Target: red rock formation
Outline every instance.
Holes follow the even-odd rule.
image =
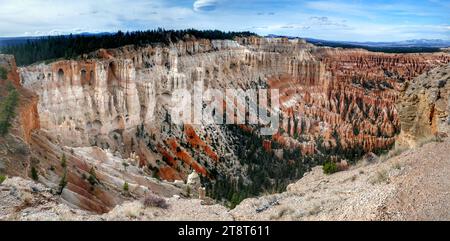
[[[206,170],[203,166],[199,165],[199,163],[191,157],[191,155],[181,148],[176,140],[177,139],[172,138],[168,140],[167,141],[168,145],[171,151],[182,161],[188,166],[193,168],[196,172],[204,176],[208,175]]]
[[[31,133],[35,130],[39,129],[40,125],[39,116],[37,109],[38,100],[38,96],[30,91],[22,87],[17,67],[13,56],[5,55],[0,55],[0,66],[7,70],[7,80],[1,80],[0,85],[2,85],[2,90],[6,90],[5,86],[7,85],[7,81],[13,83],[17,90],[19,94],[19,104],[17,108],[18,117],[15,123],[19,124],[15,127],[18,128],[19,134],[28,144],[31,137]]]
[[[194,147],[195,149],[199,149],[201,148],[205,154],[209,156],[212,160],[217,161],[218,161],[218,157],[216,153],[212,150],[210,146],[201,139],[197,134],[192,126],[193,125],[185,124],[184,127],[184,132],[185,132],[188,143]]]
[[[25,104],[20,106],[19,111],[19,116],[25,140],[28,144],[31,140],[32,131],[37,130],[40,128],[39,113],[38,115],[37,104],[38,100],[37,96],[33,96],[33,98],[29,99],[28,98],[28,103]]]
[[[344,148],[354,148],[360,146],[366,151],[371,151],[386,148],[392,145],[400,128],[398,115],[394,104],[397,98],[397,89],[401,88],[401,85],[417,75],[432,68],[450,62],[450,56],[442,53],[434,54],[394,54],[374,53],[362,50],[337,50],[324,48],[313,52],[321,64],[311,63],[304,63],[290,67],[291,74],[272,77],[269,81],[270,87],[280,89],[282,106],[284,118],[282,125],[287,134],[276,138],[287,138],[295,142],[293,136],[324,136],[326,141],[332,141],[326,145],[335,145],[333,133],[339,136],[340,145]]]
[[[317,137],[324,136],[324,145],[330,147],[338,145],[350,149],[356,147],[369,151],[390,146],[399,130],[399,122],[394,103],[397,97],[396,90],[414,76],[435,66],[449,61],[449,54],[394,54],[374,53],[362,50],[346,50],[315,47],[302,41],[293,41],[285,39],[266,39],[251,37],[232,41],[188,40],[175,43],[172,47],[154,46],[139,48],[131,46],[110,50],[100,50],[92,54],[90,59],[78,61],[60,61],[47,66],[30,67],[23,71],[23,76],[28,86],[39,90],[43,97],[41,125],[55,134],[63,133],[65,138],[57,137],[65,144],[78,146],[89,145],[96,141],[99,146],[116,148],[128,154],[134,151],[141,157],[141,165],[154,164],[155,156],[144,147],[148,144],[133,138],[135,126],[143,123],[152,130],[152,135],[159,135],[153,121],[165,114],[157,112],[158,107],[157,100],[161,94],[169,95],[174,88],[183,87],[191,88],[196,80],[205,86],[226,87],[234,86],[244,87],[257,78],[268,83],[271,88],[280,89],[283,115],[282,127],[286,134],[278,136],[286,145],[301,149],[303,153],[314,153]],[[187,134],[186,140],[196,152],[205,153],[212,161],[217,161],[221,155],[207,142],[188,125],[183,132]],[[123,151],[110,136],[121,135],[121,141],[125,143]],[[61,93],[65,104],[59,105],[53,104]],[[160,146],[164,149],[171,148],[160,142]]]

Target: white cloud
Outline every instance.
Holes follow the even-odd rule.
[[[348,28],[347,23],[346,25],[345,21],[340,20],[342,21],[333,20],[328,17],[323,17],[313,16],[308,19],[308,25],[313,26],[319,27],[324,26],[332,26],[336,28]]]
[[[170,28],[176,28],[179,23],[181,18],[189,18],[194,12],[191,7],[177,6],[165,0],[134,0],[132,4],[127,0],[106,0],[102,1],[80,0],[74,1],[52,0],[42,0],[38,1],[32,0],[0,0],[0,36],[46,35],[65,34],[72,32],[75,28],[81,32],[108,32],[120,30],[127,30],[150,29],[159,27]]]
[[[84,0],[71,1],[57,0],[0,0],[0,36],[12,36],[62,34],[84,32],[111,32],[119,30],[127,31],[153,29],[160,27],[168,29],[184,29],[188,28],[207,29],[220,29],[226,31],[254,31],[260,35],[275,34],[318,38],[334,40],[385,41],[403,40],[410,38],[437,38],[450,39],[450,27],[447,20],[449,16],[434,17],[430,15],[443,8],[425,9],[417,12],[424,12],[428,16],[410,18],[406,16],[396,16],[408,12],[412,12],[418,6],[403,7],[399,4],[364,3],[359,0],[352,5],[348,2],[332,0],[307,1],[281,0],[185,0],[181,1],[165,0],[104,0],[100,1]],[[221,11],[210,11],[219,8]],[[289,7],[286,3],[292,3]]]
[[[205,11],[209,11],[214,10],[217,6],[218,3],[217,0],[196,0],[193,5],[193,9],[198,12]]]

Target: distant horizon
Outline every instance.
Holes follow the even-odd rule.
[[[263,1],[253,0],[138,0],[131,2],[124,0],[104,0],[100,1],[80,0],[73,2],[58,0],[25,0],[21,1],[9,0],[1,0],[0,19],[0,37],[21,37],[74,34],[84,32],[97,33],[101,32],[132,31],[161,27],[167,29],[181,29],[194,28],[199,30],[218,29],[225,31],[251,31],[263,36],[270,34],[297,36],[336,41],[373,42],[401,41],[413,39],[435,39],[450,40],[450,1],[438,0],[426,0],[422,1],[408,0],[393,1],[381,0],[304,0],[300,1],[292,0]]]
[[[420,41],[418,40],[427,41],[439,41],[450,42],[450,37],[449,39],[429,38],[421,38],[407,39],[392,41],[394,40],[378,41],[364,41],[346,40],[326,39],[308,36],[282,35],[284,34],[271,33],[263,35],[253,32],[254,33],[261,37],[265,37],[266,38],[272,36],[294,38],[305,39],[324,40],[322,41],[337,42],[360,43],[394,43],[410,41]],[[71,32],[58,34],[48,35],[33,35],[11,36],[0,36],[0,39],[30,38],[52,37],[61,36],[78,35],[89,34],[93,35],[104,34],[114,34],[119,32],[124,32],[124,33],[128,32],[149,31],[159,29],[157,28],[151,29],[133,30],[129,31],[125,30],[110,31],[92,32]],[[213,29],[202,29],[205,30],[216,30],[226,32],[240,32],[240,31]],[[182,29],[164,29],[167,30],[184,30]]]

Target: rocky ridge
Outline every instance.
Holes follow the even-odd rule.
[[[449,101],[450,89],[450,64],[440,68],[436,68],[426,72],[413,80],[408,82],[406,87],[400,93],[400,99],[397,107],[401,120],[402,131],[399,139],[399,143],[403,143],[407,145],[414,146],[421,141],[438,136],[442,133],[448,133],[450,121],[449,111],[450,105]]]

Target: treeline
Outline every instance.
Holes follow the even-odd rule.
[[[19,100],[19,95],[17,91],[10,82],[7,87],[8,93],[8,94],[5,98],[0,100],[0,136],[3,136],[7,134],[9,129],[11,126],[11,122],[14,117],[15,113],[15,110]]]
[[[171,30],[157,29],[155,30],[128,32],[119,32],[112,34],[84,35],[51,36],[28,40],[22,44],[5,46],[0,49],[2,53],[14,55],[18,65],[23,66],[42,61],[63,58],[69,59],[103,48],[115,48],[126,45],[143,45],[155,43],[160,43],[167,44],[171,42],[175,42],[184,38],[188,35],[192,36],[198,39],[232,39],[238,36],[252,36],[256,34],[249,32],[225,32],[217,30],[197,30],[193,29],[181,30]]]

